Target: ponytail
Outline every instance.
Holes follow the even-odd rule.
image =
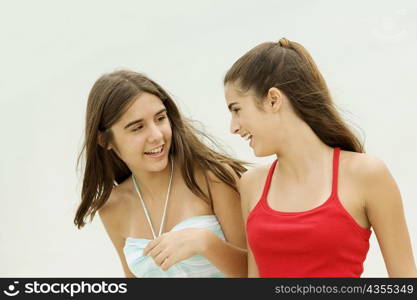
[[[344,150],[358,152],[364,152],[363,146],[359,140],[345,123],[336,109],[331,97],[326,83],[309,53],[301,44],[282,37],[277,43],[269,42],[261,44],[252,49],[237,60],[227,72],[224,79],[224,84],[229,83],[237,84],[243,91],[253,90],[257,96],[256,104],[260,107],[270,88],[275,87],[282,91],[287,97],[296,113],[315,133],[324,143],[331,147],[339,147]]]

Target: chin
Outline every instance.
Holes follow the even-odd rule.
[[[147,167],[147,171],[150,172],[160,172],[164,170],[168,167],[170,167],[169,152],[170,146],[169,144],[168,148],[163,150],[164,152],[163,156],[159,158],[155,158],[147,157],[145,155],[145,163]]]
[[[275,155],[275,152],[273,151],[269,151],[266,149],[253,149],[254,153],[255,156],[258,157],[265,157],[273,155]]]
[[[159,161],[153,162],[154,163],[150,162],[148,164],[150,173],[151,172],[160,172],[164,170],[168,165],[169,162],[168,157],[165,157]]]

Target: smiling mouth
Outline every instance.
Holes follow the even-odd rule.
[[[250,141],[252,139],[253,135],[248,133],[243,136],[241,137],[247,141]]]
[[[162,145],[149,151],[144,152],[144,154],[149,155],[153,155],[162,153],[162,152],[164,149],[165,144],[163,145]]]

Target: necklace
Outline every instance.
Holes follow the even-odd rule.
[[[135,187],[135,189],[140,199],[142,205],[144,209],[145,215],[146,217],[152,232],[153,238],[155,239],[161,235],[164,224],[166,214],[167,206],[171,188],[171,184],[173,175],[173,161],[171,158],[171,170],[168,188],[165,203],[163,214],[161,222],[159,232],[157,237],[155,234],[155,232],[151,222],[149,214],[140,192],[140,190],[133,172],[132,173],[132,180]]]

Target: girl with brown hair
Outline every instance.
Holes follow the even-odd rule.
[[[85,133],[85,167],[82,191],[82,199],[73,222],[80,228],[84,226],[86,217],[92,218],[98,212],[106,230],[119,255],[126,277],[246,277],[246,256],[244,227],[240,207],[240,199],[235,182],[245,170],[242,162],[213,150],[202,141],[208,136],[195,130],[181,114],[174,102],[165,90],[156,83],[142,74],[130,71],[117,71],[100,77],[93,86],[88,98]]]
[[[417,273],[399,191],[385,164],[380,160],[364,153],[364,148],[342,119],[335,108],[325,82],[308,52],[298,43],[282,38],[277,43],[269,42],[260,44],[239,58],[228,71],[224,78],[226,102],[232,115],[231,132],[247,139],[256,157],[274,155],[278,156],[271,166],[254,168],[244,174],[239,182],[243,213],[246,226],[248,245],[248,277],[360,277],[369,247],[369,238],[373,229],[377,237],[385,262],[390,277],[416,277]]]

